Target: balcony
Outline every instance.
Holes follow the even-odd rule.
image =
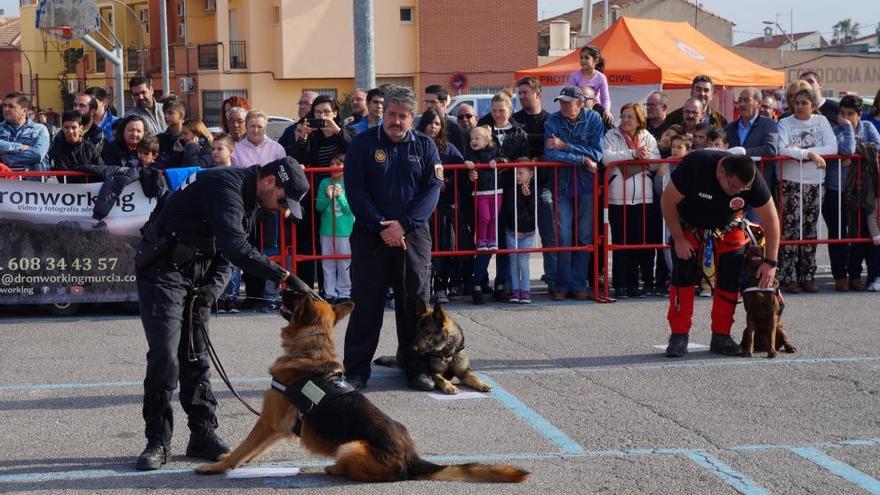
[[[219,67],[219,58],[218,56],[219,44],[201,44],[197,46],[198,64],[198,70],[217,70]]]
[[[246,41],[230,41],[230,69],[247,69],[246,46]]]

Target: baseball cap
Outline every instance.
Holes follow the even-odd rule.
[[[571,102],[577,100],[584,100],[585,96],[582,89],[580,87],[572,86],[566,86],[561,90],[560,95],[553,99],[555,103],[561,100],[568,102]]]
[[[309,183],[299,163],[293,158],[288,156],[274,161],[264,165],[264,168],[269,168],[276,177],[276,184],[281,186],[285,189],[286,203],[287,207],[290,211],[294,221],[299,222],[303,217],[301,201],[309,191]]]

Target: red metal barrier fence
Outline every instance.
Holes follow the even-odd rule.
[[[659,196],[654,194],[651,202],[643,201],[654,182],[647,173],[663,167],[675,167],[679,159],[635,160],[615,162],[606,170],[602,180],[594,176],[591,194],[573,193],[572,246],[559,246],[559,211],[557,204],[560,169],[572,170],[575,189],[578,182],[577,174],[588,173],[583,168],[561,163],[535,162],[499,163],[495,169],[496,186],[504,186],[515,172],[509,170],[524,167],[533,169],[536,178],[543,169],[542,181],[531,194],[539,195],[542,187],[551,186],[553,197],[553,246],[522,248],[516,246],[486,251],[477,249],[462,233],[471,235],[466,227],[477,223],[476,192],[477,184],[466,179],[469,170],[464,164],[444,165],[444,177],[453,179],[446,185],[452,188],[455,241],[451,249],[439,246],[440,220],[436,210],[430,222],[434,240],[433,256],[469,256],[582,251],[593,254],[591,284],[593,300],[604,302],[609,301],[611,255],[616,251],[667,249],[665,224],[661,228],[662,237],[649,239],[650,221],[658,222]],[[301,263],[333,259],[345,259],[351,255],[320,252],[317,244],[319,220],[314,204],[317,183],[332,172],[342,171],[341,167],[305,168],[311,187],[311,207],[307,209],[311,227],[310,252],[297,252],[297,231],[289,221],[280,221],[276,215],[259,225],[258,245],[272,260],[297,272]],[[622,239],[612,241],[608,211],[612,205],[609,191],[614,172],[632,167],[640,167],[636,182],[641,191],[629,191],[625,180],[623,186],[623,198],[634,192],[643,199],[634,203],[635,209],[622,208]],[[804,238],[803,228],[797,238],[781,240],[781,245],[831,244],[842,243],[868,243],[872,241],[862,229],[862,213],[860,204],[856,213],[858,221],[855,236],[846,237],[840,230],[833,239],[823,238],[821,221],[816,239]],[[592,202],[592,243],[578,246],[578,202],[586,199]],[[14,172],[0,174],[0,178],[59,177],[58,181],[65,181],[67,176],[85,176],[76,172]],[[829,167],[844,168],[848,159],[858,175],[861,174],[860,155],[834,155],[825,157]],[[787,156],[756,158],[762,171],[767,167],[779,167],[778,163],[793,160]],[[633,221],[631,214],[637,214],[641,230],[640,239],[635,242],[628,238],[627,223]],[[782,184],[781,179],[773,194],[781,217],[785,214]],[[839,184],[838,209],[838,226],[847,206],[842,198],[846,184]],[[500,239],[503,231],[496,218],[496,239]],[[535,217],[537,226],[540,203],[540,196],[535,203]],[[490,170],[489,164],[477,164],[475,170]],[[665,185],[670,175],[666,172],[663,180]],[[856,183],[861,184],[861,176],[856,176]],[[823,187],[819,187],[820,203]],[[472,217],[464,218],[463,211]],[[465,207],[464,201],[473,202]],[[802,195],[799,204],[803,207]]]

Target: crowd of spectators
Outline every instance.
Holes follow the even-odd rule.
[[[496,254],[497,249],[572,248],[541,253],[544,280],[552,300],[588,299],[593,266],[591,259],[595,218],[607,218],[611,245],[663,244],[666,237],[658,200],[678,159],[695,149],[718,148],[755,157],[781,157],[758,165],[777,202],[784,240],[816,240],[822,214],[828,238],[871,237],[872,243],[833,243],[828,246],[836,291],[880,290],[880,234],[876,216],[845,214],[850,175],[858,160],[822,158],[827,155],[865,153],[864,144],[880,145],[880,100],[863,114],[861,97],[847,94],[837,103],[822,96],[820,76],[808,71],[786,88],[783,106],[757,88],[742,88],[735,102],[736,118],[729,122],[712,106],[716,87],[708,75],[694,77],[689,97],[680,108],[669,110],[669,95],[656,90],[643,101],[622,104],[619,115],[611,115],[611,98],[599,49],[581,48],[581,70],[573,73],[550,109],[543,108],[541,83],[529,76],[493,96],[490,113],[480,116],[472,105],[459,105],[455,115],[446,115],[451,95],[439,85],[425,87],[424,112],[415,122],[416,129],[434,140],[443,165],[465,164],[464,168],[445,172],[433,227],[435,256],[432,265],[432,298],[443,303],[464,295],[480,305],[488,295],[501,302],[530,303],[528,254]],[[95,87],[75,96],[72,110],[62,113],[58,131],[30,117],[31,105],[26,95],[10,94],[4,99],[4,121],[0,126],[0,161],[14,169],[73,171],[84,165],[173,167],[247,167],[291,155],[307,168],[340,167],[352,137],[382,126],[385,86],[353,91],[347,119],[335,98],[305,90],[299,98],[297,120],[275,141],[266,135],[268,117],[242,97],[230,97],[221,105],[221,135],[212,135],[200,119],[188,119],[186,105],[172,95],[158,100],[148,78],[136,77],[129,81],[134,107],[118,119],[111,111],[106,89]],[[347,205],[341,171],[311,173],[312,190],[303,201],[304,221],[295,227],[297,252],[302,255],[347,255],[352,217]],[[609,282],[617,299],[667,295],[670,263],[668,250],[646,249],[613,249]],[[816,292],[816,243],[784,245],[780,256],[778,277],[784,292]],[[299,277],[332,299],[345,300],[351,296],[346,264],[339,259],[298,262]],[[253,241],[278,246],[277,217],[267,215]],[[244,276],[247,296],[255,300],[274,299],[270,287]],[[236,312],[241,276],[236,273],[220,309]],[[712,256],[708,254],[701,279],[704,295],[711,294]],[[516,162],[556,161],[557,167],[510,166]],[[594,183],[607,183],[606,198],[594,198]],[[496,280],[489,281],[489,265],[495,256]],[[449,251],[472,251],[472,256],[448,255]],[[517,97],[522,109],[514,114],[513,98]],[[862,279],[863,263],[867,265],[868,279]]]

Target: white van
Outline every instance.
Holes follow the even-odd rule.
[[[491,100],[494,94],[465,94],[452,96],[448,108],[447,114],[451,116],[456,117],[458,113],[458,107],[465,104],[471,105],[476,111],[479,118],[491,112]],[[520,110],[521,106],[518,98],[515,95],[512,99],[515,112]]]

